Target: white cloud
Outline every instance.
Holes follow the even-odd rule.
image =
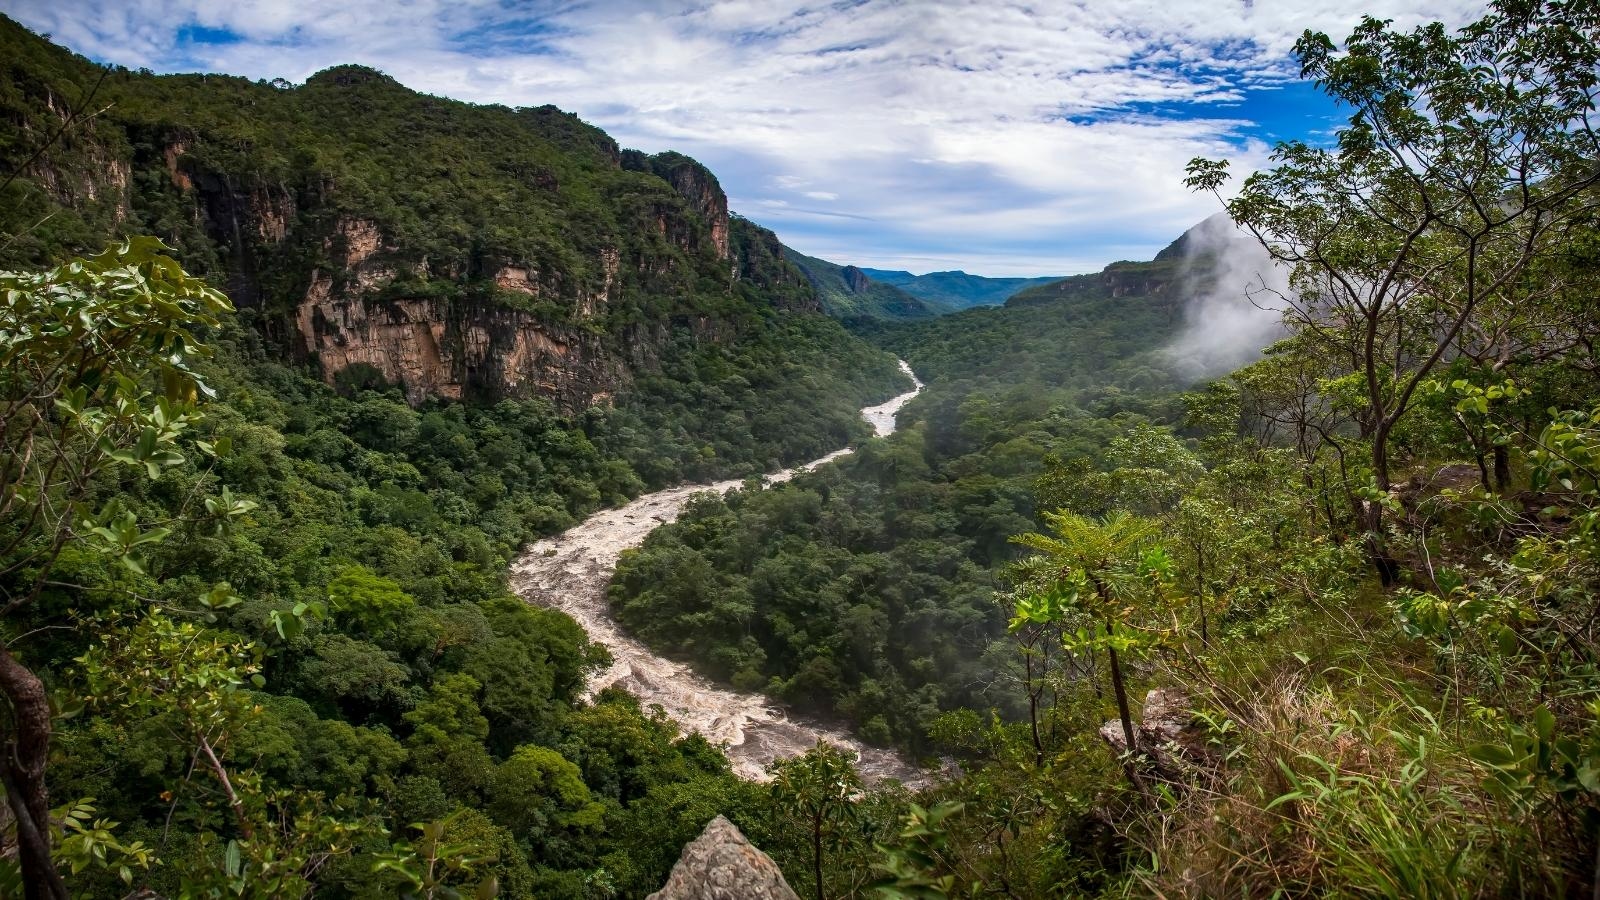
[[[716,170],[737,209],[746,209],[800,249],[839,259],[914,270],[959,267],[988,274],[1061,273],[1096,269],[1109,259],[1147,256],[1214,209],[1214,201],[1184,192],[1181,167],[1193,155],[1227,156],[1245,170],[1263,162],[1266,150],[1230,103],[1290,78],[1287,52],[1305,27],[1345,35],[1365,10],[1408,24],[1435,19],[1457,24],[1480,14],[1482,4],[1465,0],[1062,0],[1040,3],[994,0],[880,0],[831,4],[805,0],[523,2],[428,0],[234,0],[13,0],[14,17],[91,57],[164,71],[206,69],[296,80],[341,61],[378,66],[416,89],[473,101],[528,105],[555,103],[608,130],[626,146],[692,153]],[[177,29],[186,25],[225,30],[241,38],[221,45],[180,42]]]

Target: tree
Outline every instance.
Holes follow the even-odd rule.
[[[1369,16],[1350,35],[1341,54],[1326,35],[1307,31],[1295,47],[1303,76],[1354,112],[1331,149],[1287,141],[1274,148],[1274,168],[1250,175],[1226,206],[1229,214],[1293,271],[1283,310],[1288,324],[1342,364],[1360,386],[1354,416],[1370,462],[1371,490],[1390,491],[1392,434],[1435,366],[1474,333],[1484,310],[1516,291],[1537,261],[1562,244],[1593,208],[1600,147],[1589,124],[1600,79],[1600,8],[1557,0],[1499,0],[1490,15],[1452,35],[1438,22],[1405,33]],[[1384,543],[1384,502],[1364,485],[1350,484],[1350,496],[1368,536],[1370,555],[1385,583],[1394,582],[1399,572]],[[1188,167],[1188,186],[1220,195],[1227,180],[1227,163],[1196,158]]]
[[[207,390],[190,366],[206,352],[196,336],[232,307],[221,293],[187,275],[154,238],[133,238],[94,257],[74,259],[41,273],[0,272],[0,613],[10,618],[29,607],[52,577],[54,563],[71,543],[106,553],[134,572],[143,571],[138,549],[164,539],[166,527],[146,528],[115,499],[94,507],[96,485],[114,469],[152,480],[185,460],[178,439],[195,420],[192,403]],[[28,898],[67,896],[51,863],[45,774],[52,718],[43,682],[5,643],[0,643],[0,689],[7,707],[0,778],[17,825],[19,852]],[[219,512],[235,512],[230,500]]]
[[[397,583],[362,566],[349,566],[342,570],[327,586],[329,605],[339,619],[358,633],[375,633],[394,624],[396,620],[415,605],[415,600],[404,592]]]
[[[1138,749],[1120,654],[1139,645],[1143,638],[1135,622],[1140,598],[1134,586],[1144,582],[1155,584],[1169,580],[1164,552],[1147,546],[1154,522],[1118,512],[1098,521],[1066,511],[1042,514],[1053,534],[1026,533],[1012,540],[1046,555],[1049,569],[1035,596],[1019,604],[1013,628],[1020,622],[1043,622],[1064,617],[1071,609],[1085,610],[1099,623],[1065,638],[1069,650],[1105,650],[1120,722],[1129,754]]]
[[[855,798],[863,787],[854,766],[853,754],[820,740],[815,746],[799,757],[775,762],[769,770],[773,777],[772,788],[774,799],[804,824],[810,840],[816,900],[825,900],[823,876],[825,843],[835,838],[842,825],[853,817]]]
[[[481,713],[476,699],[482,685],[469,675],[457,673],[437,679],[431,687],[429,697],[404,715],[405,721],[415,729],[406,742],[411,754],[411,764],[418,773],[436,778],[453,796],[479,796],[490,781],[494,763],[483,744],[489,735],[489,722]]]
[[[1008,629],[1021,652],[1023,661],[1022,681],[1028,704],[1029,735],[1032,744],[1035,768],[1043,768],[1045,759],[1044,741],[1040,726],[1041,708],[1045,695],[1055,681],[1052,663],[1054,652],[1062,646],[1067,612],[1063,607],[1064,594],[1058,589],[1047,589],[1014,597],[1000,596],[1002,604],[1010,600],[1013,614]]]
[[[180,623],[154,612],[132,626],[110,629],[79,661],[86,705],[113,710],[129,720],[155,723],[192,760],[191,769],[206,772],[215,781],[232,821],[231,835],[208,864],[184,875],[186,896],[229,896],[245,898],[292,898],[311,894],[313,873],[333,858],[348,854],[360,840],[382,833],[372,820],[341,816],[313,792],[267,788],[258,772],[238,768],[228,759],[231,744],[254,723],[261,710],[244,685],[263,686],[260,648],[189,623]],[[169,790],[174,806],[196,793],[187,777]],[[221,838],[209,833],[201,841],[209,849]]]
[[[530,857],[551,862],[573,854],[567,845],[586,834],[603,829],[605,806],[594,800],[577,766],[555,750],[534,745],[523,745],[496,768],[492,778],[487,809],[493,819],[519,837],[530,850]]]

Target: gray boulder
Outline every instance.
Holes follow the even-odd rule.
[[[1193,714],[1190,699],[1181,692],[1173,689],[1156,689],[1148,693],[1135,726],[1135,736],[1141,750],[1162,777],[1176,780],[1187,768],[1215,766],[1219,762],[1213,749],[1208,745],[1206,730]],[[1119,754],[1127,751],[1126,739],[1118,720],[1110,720],[1099,729],[1100,736]]]
[[[752,845],[730,821],[720,815],[710,822],[700,836],[685,847],[665,886],[646,900],[800,900],[795,892],[790,888],[776,864],[764,853]]]

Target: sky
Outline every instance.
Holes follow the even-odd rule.
[[[555,104],[610,132],[624,147],[691,154],[717,173],[735,211],[771,228],[799,251],[843,263],[924,272],[957,268],[983,275],[1061,275],[1098,270],[1115,259],[1145,259],[1219,208],[1216,198],[1189,193],[1182,185],[1183,165],[1194,156],[1229,159],[1240,175],[1265,165],[1274,141],[1326,141],[1347,116],[1298,78],[1290,49],[1307,27],[1341,38],[1367,13],[1407,26],[1437,20],[1456,27],[1482,15],[1485,3],[1445,0],[670,0],[0,0],[0,10],[92,59],[160,72],[212,71],[297,82],[333,64],[358,63],[381,69],[414,89],[468,101],[523,106]]]

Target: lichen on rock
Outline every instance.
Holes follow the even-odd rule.
[[[749,842],[738,828],[723,816],[717,815],[696,840],[687,845],[662,889],[648,896],[647,900],[799,900],[798,895],[790,888],[776,864],[764,853]]]

